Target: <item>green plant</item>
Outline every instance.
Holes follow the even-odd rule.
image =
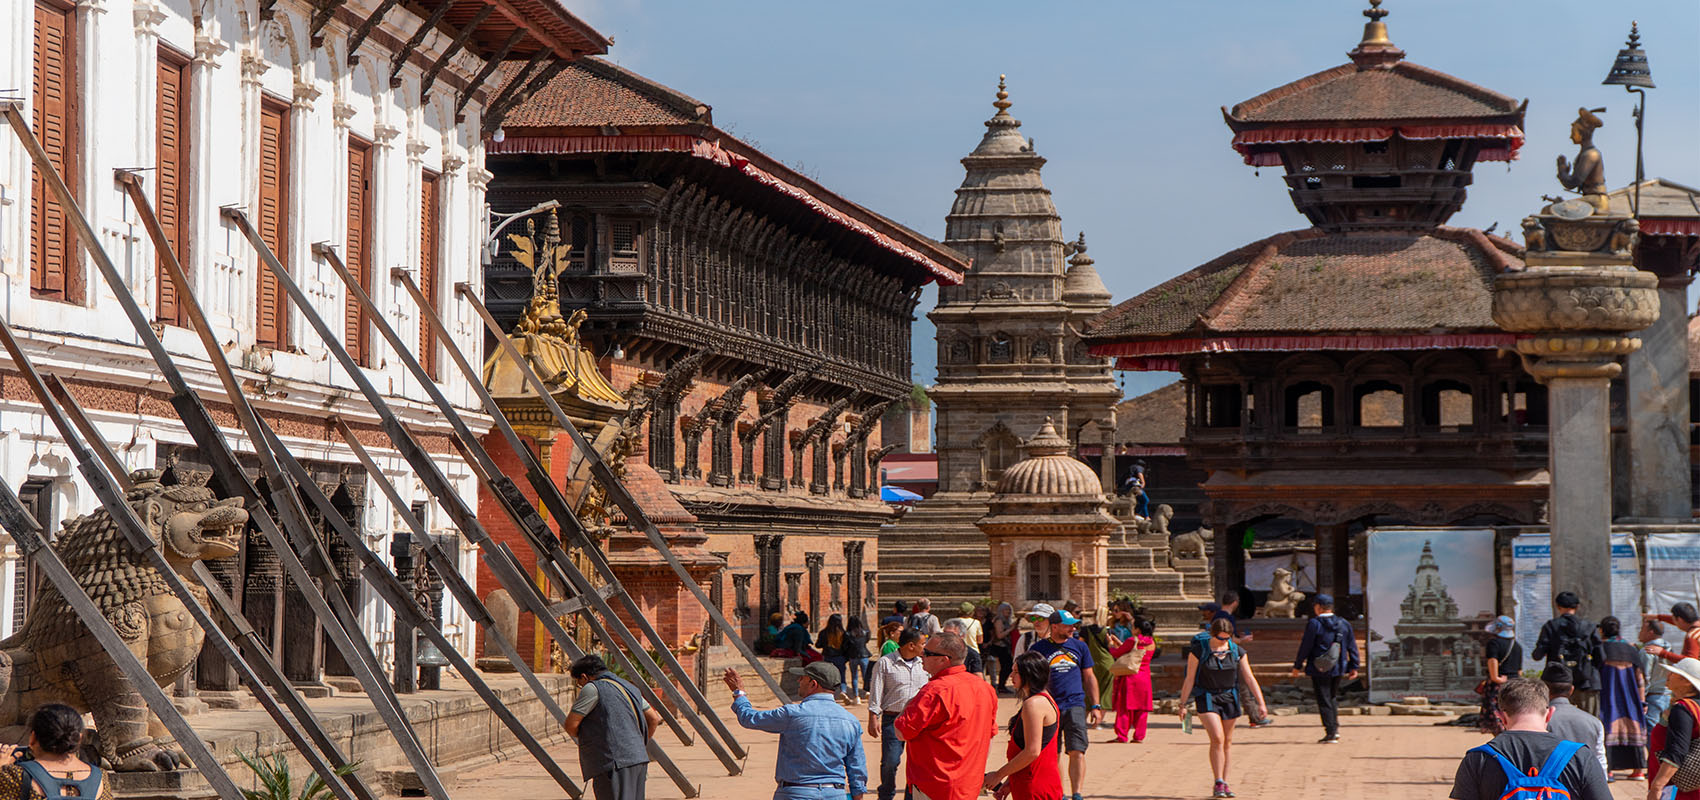
[[[1141,596],[1137,593],[1125,590],[1112,588],[1109,592],[1110,605],[1114,606],[1118,604],[1124,603],[1131,609],[1138,609],[1143,607],[1143,601]]]
[[[295,782],[284,755],[278,752],[270,758],[249,755],[237,750],[237,755],[255,775],[261,788],[257,790],[243,790],[244,800],[323,800],[332,796],[332,792],[319,775],[315,774],[300,787],[299,793],[293,793]],[[336,776],[344,776],[353,772],[360,762],[354,762],[335,769]]]

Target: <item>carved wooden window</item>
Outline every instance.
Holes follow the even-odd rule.
[[[155,210],[167,242],[178,259],[187,259],[189,223],[188,175],[190,170],[188,141],[189,59],[164,46],[159,49],[156,64],[156,141]],[[156,254],[156,320],[181,327],[186,324],[184,312],[178,301],[177,287],[166,271],[163,258]]]
[[[676,482],[679,478],[676,456],[676,441],[679,406],[678,395],[666,396],[659,395],[654,398],[649,421],[649,464],[666,482]]]
[[[1212,428],[1236,428],[1240,427],[1246,393],[1239,384],[1202,385],[1201,390],[1202,399],[1200,419],[1203,427]]]
[[[566,270],[581,272],[586,268],[588,255],[591,249],[590,222],[585,216],[575,214],[569,220],[568,225],[569,247]]]
[[[13,562],[14,573],[13,580],[12,626],[9,634],[16,634],[22,627],[39,589],[40,577],[33,559],[19,558]],[[57,526],[53,523],[51,481],[44,478],[33,478],[25,481],[16,494],[26,511],[41,525],[41,530],[49,533],[49,542]]]
[[[1317,433],[1334,426],[1334,389],[1330,385],[1315,381],[1304,381],[1287,387],[1284,392],[1283,403],[1283,427],[1302,433]]]
[[[347,150],[347,227],[343,257],[346,267],[364,292],[370,295],[372,288],[370,254],[370,240],[372,160],[371,143],[350,135]],[[345,299],[345,347],[360,366],[372,367],[369,320],[366,313],[350,292]]]
[[[429,170],[423,170],[421,179],[419,288],[433,311],[438,308],[440,251],[442,243],[441,232],[442,220],[440,190],[440,174]],[[436,344],[433,330],[422,314],[420,321],[419,359],[428,376],[434,380],[438,379]]]
[[[32,103],[32,127],[52,163],[75,197],[79,180],[80,126],[77,22],[74,4],[57,0],[36,0],[34,11]],[[32,296],[74,303],[82,300],[82,280],[78,245],[63,208],[53,198],[44,178],[32,169],[30,233],[30,285]]]
[[[639,272],[641,264],[640,252],[641,242],[641,222],[634,219],[616,219],[608,221],[608,268],[610,272],[624,273]]]
[[[288,249],[290,146],[288,104],[265,96],[262,100],[259,137],[259,191],[256,208],[256,227],[261,238],[285,268],[290,263]],[[288,341],[288,300],[280,283],[265,264],[257,261],[256,340],[259,345],[276,349],[286,348]]]
[[[1062,598],[1062,559],[1058,554],[1048,551],[1037,551],[1028,555],[1025,560],[1026,571],[1026,600],[1053,600]]]

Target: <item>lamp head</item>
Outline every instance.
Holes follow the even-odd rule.
[[[1639,42],[1638,23],[1632,21],[1632,29],[1624,48],[1619,51],[1615,61],[1602,85],[1619,85],[1627,87],[1655,88],[1646,55]]]

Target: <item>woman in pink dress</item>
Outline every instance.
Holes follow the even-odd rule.
[[[1137,648],[1144,650],[1138,672],[1131,675],[1121,675],[1113,678],[1112,707],[1116,713],[1115,728],[1117,742],[1127,743],[1131,726],[1133,743],[1139,743],[1145,738],[1148,714],[1153,709],[1150,664],[1155,652],[1154,621],[1149,618],[1138,621],[1135,635],[1125,641],[1112,638],[1109,654],[1118,658]]]

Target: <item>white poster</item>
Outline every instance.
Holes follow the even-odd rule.
[[[1550,538],[1548,534],[1524,534],[1512,539],[1513,565],[1512,597],[1515,604],[1516,634],[1525,654],[1525,670],[1539,670],[1544,664],[1533,661],[1532,656],[1540,629],[1553,615],[1552,601]],[[1640,616],[1640,572],[1632,538],[1629,534],[1614,534],[1611,541],[1612,615],[1618,618],[1625,637],[1633,640]]]
[[[1486,623],[1495,617],[1494,532],[1484,529],[1373,529],[1369,531],[1367,593],[1369,620],[1370,701],[1385,702],[1408,696],[1426,696],[1433,701],[1471,703],[1478,699],[1473,690],[1485,673],[1483,654]]]
[[[1646,587],[1647,608],[1653,613],[1668,614],[1672,605],[1679,602],[1700,603],[1700,585],[1696,582],[1700,574],[1700,533],[1662,533],[1648,535],[1646,539],[1647,558]],[[1672,626],[1665,626],[1665,639],[1670,642],[1680,642],[1681,632]]]

